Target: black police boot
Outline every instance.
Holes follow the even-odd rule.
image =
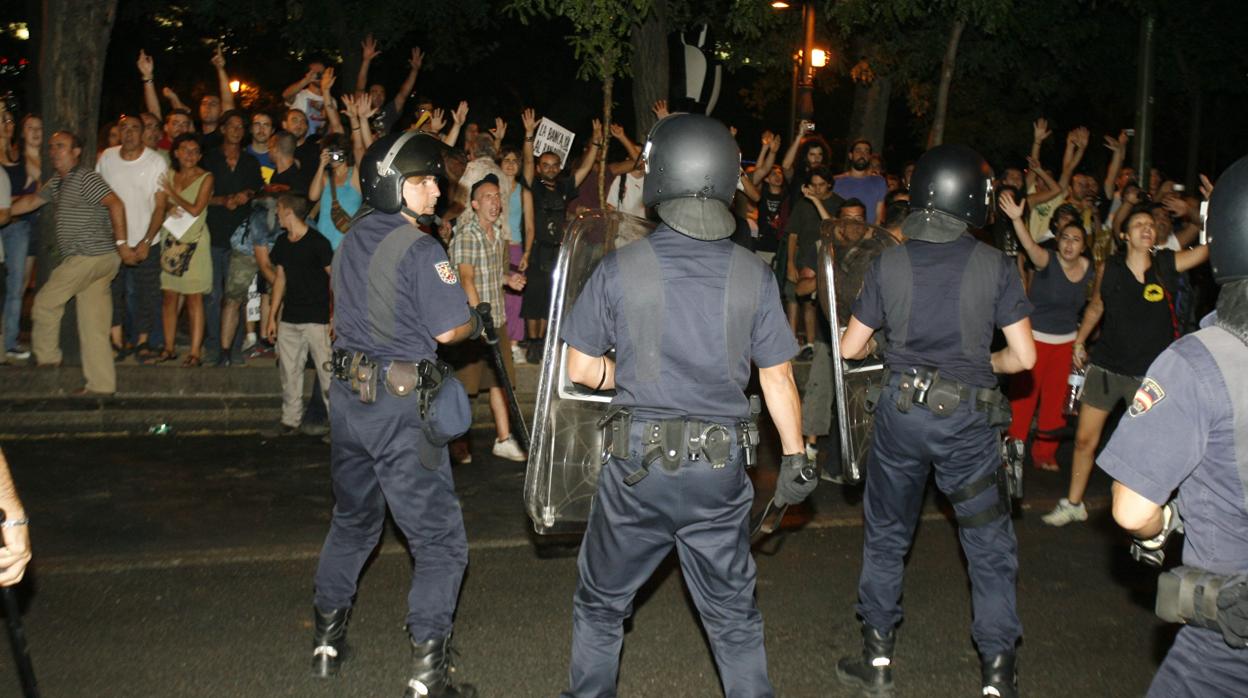
[[[337,675],[343,662],[346,660],[348,651],[346,636],[351,609],[347,608],[337,609],[326,612],[314,607],[315,630],[314,632],[312,669],[315,677],[324,678]]]
[[[862,627],[863,647],[861,657],[849,656],[842,658],[838,661],[836,671],[838,679],[843,685],[859,688],[865,694],[876,696],[889,694],[893,686],[891,667],[891,660],[895,644],[895,630],[883,632],[864,623]]]
[[[450,674],[452,670],[450,636],[419,642],[412,640],[412,673],[403,698],[475,698],[477,694],[476,688],[468,684],[453,686]]]
[[[1015,698],[1019,695],[1018,686],[1016,656],[1015,652],[1005,652],[994,656],[981,658],[982,696],[995,696],[1001,698]]]

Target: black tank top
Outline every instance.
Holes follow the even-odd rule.
[[[1110,371],[1131,376],[1143,376],[1153,361],[1178,336],[1174,306],[1174,283],[1165,281],[1178,278],[1173,250],[1162,250],[1154,254],[1151,266],[1144,272],[1144,283],[1138,282],[1122,256],[1114,256],[1107,261],[1100,291],[1104,307],[1101,336],[1092,353],[1092,362]]]

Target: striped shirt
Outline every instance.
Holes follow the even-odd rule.
[[[492,243],[475,215],[462,215],[458,221],[448,251],[450,259],[458,271],[459,265],[471,265],[474,269],[473,281],[480,302],[490,303],[492,318],[502,318],[503,298],[503,287],[509,262],[508,240],[503,234],[501,221],[495,220]]]
[[[108,208],[101,203],[104,198],[113,192],[101,176],[94,171],[78,166],[63,177],[56,173],[38,193],[43,200],[53,205],[56,239],[61,256],[98,256],[117,252]]]

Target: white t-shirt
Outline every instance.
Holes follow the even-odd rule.
[[[127,228],[127,239],[130,246],[137,246],[146,234],[155,208],[155,196],[161,189],[160,183],[168,168],[164,159],[153,150],[145,148],[140,156],[132,161],[125,161],[120,154],[120,146],[114,146],[101,153],[95,169],[124,204]]]
[[[606,203],[616,210],[638,217],[645,218],[645,207],[643,201],[644,176],[635,176],[631,173],[625,173],[614,178],[606,192]],[[621,198],[620,183],[622,177],[624,180],[623,195]]]
[[[324,96],[312,92],[309,88],[304,88],[296,94],[290,106],[304,112],[309,123],[308,138],[312,137],[323,131],[326,125],[326,118],[324,112]]]

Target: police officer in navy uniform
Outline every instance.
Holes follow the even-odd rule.
[[[1009,418],[1009,404],[997,389],[995,374],[1028,370],[1036,361],[1027,302],[1016,267],[998,251],[973,239],[967,229],[983,227],[992,199],[989,168],[978,152],[961,145],[941,145],[926,152],[917,163],[911,182],[910,214],[902,229],[909,241],[885,251],[871,263],[840,344],[843,357],[863,359],[879,330],[889,374],[875,407],[872,460],[865,475],[863,560],[857,609],[862,622],[863,652],[838,661],[838,680],[872,695],[892,688],[892,663],[896,629],[903,616],[900,604],[904,564],[921,510],[930,465],[935,467],[937,485],[954,506],[971,582],[973,613],[972,634],[980,652],[983,695],[1017,696],[1015,646],[1022,633],[1016,607],[1017,548],[1001,457],[1001,430]],[[990,353],[994,327],[1002,328],[1008,347]]]
[[[331,472],[336,505],[315,578],[314,674],[321,676],[336,674],[347,652],[346,630],[361,570],[377,545],[388,505],[395,522],[406,537],[415,563],[409,595],[406,627],[411,641],[413,665],[405,696],[475,696],[470,686],[452,686],[449,674],[452,620],[467,560],[467,544],[460,505],[455,490],[446,447],[431,441],[432,428],[422,417],[422,392],[414,380],[422,361],[435,361],[435,347],[479,335],[481,318],[471,311],[442,245],[416,226],[430,220],[439,195],[438,179],[443,173],[442,146],[434,137],[411,131],[382,138],[371,146],[361,163],[365,204],[372,210],[356,217],[333,262],[335,377],[329,389],[332,443]]]
[[[567,371],[571,379],[591,389],[616,389],[609,420],[604,420],[607,453],[578,560],[579,579],[574,599],[570,685],[564,697],[615,696],[624,621],[631,613],[635,593],[674,546],[709,639],[725,694],[731,698],[773,696],[766,666],[762,621],[754,599],[756,568],[750,552],[748,522],[754,491],[744,468],[749,439],[750,402],[745,395],[752,360],[759,368],[760,383],[784,452],[776,495],[781,504],[800,502],[813,490],[818,478],[798,479],[806,464],[800,428],[800,404],[789,361],[799,351],[783,312],[774,278],[758,258],[729,240],[736,226],[729,207],[741,165],[738,147],[726,126],[698,114],[674,114],[656,123],[645,147],[644,202],[656,208],[662,223],[650,236],[609,253],[594,271],[565,322],[560,336],[568,345]]]
[[[1203,320],[1201,330],[1173,342],[1151,365],[1129,409],[1097,462],[1113,479],[1113,516],[1134,538],[1133,556],[1158,565],[1164,560],[1164,540],[1180,523],[1185,536],[1181,567],[1164,573],[1158,585],[1157,611],[1180,602],[1203,618],[1180,614],[1185,622],[1148,690],[1149,697],[1210,696],[1248,696],[1248,310],[1248,158],[1240,159],[1221,176],[1210,198],[1207,216],[1210,261],[1215,281],[1222,286],[1215,312]],[[1191,590],[1181,602],[1175,586]],[[1201,595],[1217,606],[1192,602]],[[1182,585],[1165,583],[1183,579]]]

